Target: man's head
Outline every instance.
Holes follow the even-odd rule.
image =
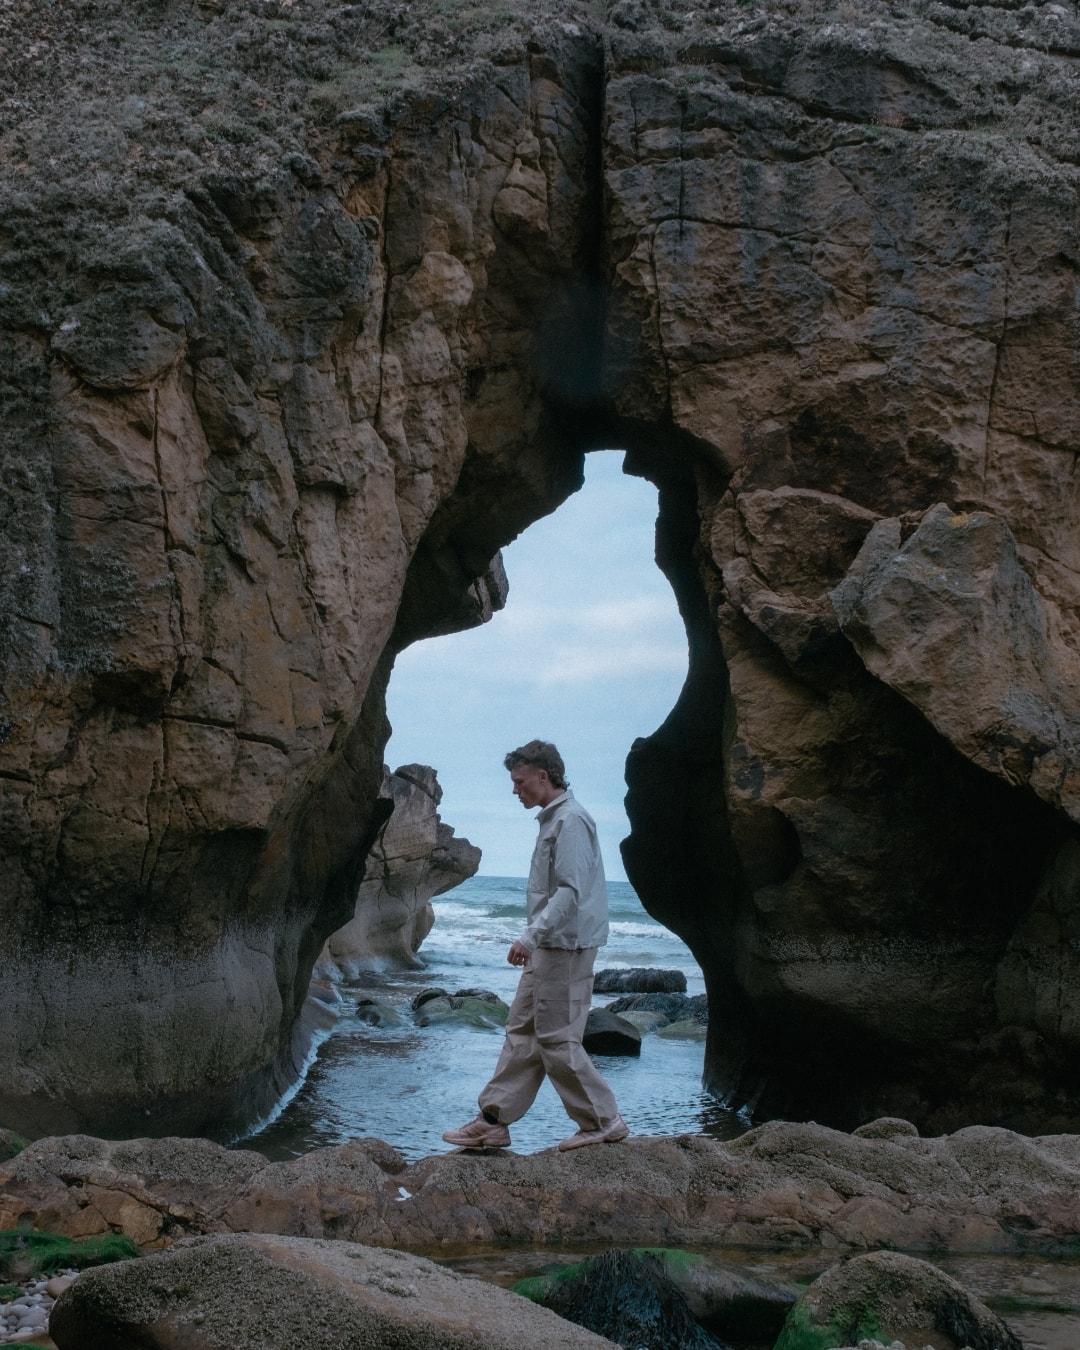
[[[565,765],[555,746],[548,742],[534,740],[505,755],[504,766],[510,771],[514,794],[528,810],[537,805],[544,807],[566,790]]]

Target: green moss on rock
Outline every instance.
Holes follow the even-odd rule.
[[[29,1230],[0,1230],[0,1275],[17,1278],[69,1269],[82,1270],[90,1267],[138,1257],[141,1250],[133,1240],[122,1234],[107,1234],[80,1239],[74,1239],[58,1234]]]

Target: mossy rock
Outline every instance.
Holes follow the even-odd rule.
[[[704,1040],[707,1034],[707,1027],[693,1018],[678,1020],[658,1028],[656,1032],[657,1037],[663,1039],[688,1040]]]
[[[140,1256],[140,1249],[133,1240],[122,1234],[107,1234],[78,1239],[41,1231],[16,1229],[0,1231],[0,1274],[8,1278],[24,1278],[34,1275],[46,1275],[68,1269],[79,1270]]]
[[[15,1131],[0,1128],[0,1162],[7,1161],[21,1152],[27,1147],[28,1141]]]
[[[24,1292],[22,1286],[11,1284],[4,1284],[0,1286],[0,1303],[9,1302],[21,1296]]]
[[[631,1251],[608,1250],[548,1276],[542,1275],[515,1285],[514,1290],[574,1323],[620,1344],[643,1350],[665,1350],[674,1345],[683,1350],[725,1350],[725,1346],[696,1320],[686,1300],[669,1274],[665,1260],[653,1250],[639,1249]]]
[[[651,1247],[631,1249],[626,1255],[634,1258],[659,1262],[664,1276],[676,1287],[685,1300],[693,1317],[707,1331],[725,1340],[758,1344],[773,1343],[798,1296],[798,1290],[792,1285],[748,1273],[734,1264],[678,1249]],[[579,1277],[586,1268],[588,1262],[579,1262],[523,1279],[513,1286],[514,1292],[549,1307],[553,1289],[561,1283]]]
[[[943,1350],[1023,1350],[1010,1328],[994,1313],[934,1264],[891,1251],[880,1251],[850,1258],[837,1264],[814,1281],[791,1310],[773,1350],[826,1350],[872,1340],[888,1344],[898,1337],[906,1344],[924,1345],[929,1339]]]
[[[856,1345],[865,1340],[877,1340],[883,1335],[879,1319],[871,1307],[845,1310],[845,1315],[820,1325],[806,1308],[797,1305],[791,1311],[773,1350],[830,1350],[843,1345]]]
[[[454,996],[432,998],[424,1003],[415,1016],[417,1026],[452,1025],[470,1026],[482,1029],[500,1028],[505,1026],[509,1011],[508,1005],[500,1001],[495,1003],[473,996],[460,997]]]

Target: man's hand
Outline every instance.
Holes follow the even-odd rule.
[[[508,962],[513,966],[520,967],[528,964],[531,957],[531,949],[519,941],[515,941],[509,950],[507,957]]]

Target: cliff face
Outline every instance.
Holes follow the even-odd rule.
[[[709,72],[686,84],[648,70],[639,38],[617,41],[608,75],[606,158],[613,292],[607,387],[626,419],[683,433],[694,478],[681,510],[696,514],[695,566],[672,562],[686,603],[696,659],[682,700],[665,729],[631,755],[631,874],[650,903],[702,953],[714,1006],[708,1064],[715,1086],[763,1109],[853,1124],[884,1106],[938,1128],[966,1119],[1078,1123],[1055,1090],[1075,1081],[1075,959],[1068,934],[1076,916],[1077,594],[1077,171],[1066,128],[1076,90],[1076,14],[1006,15],[988,8],[931,6],[916,19],[893,12],[857,28],[734,24],[698,48]]]
[[[0,793],[5,911],[0,1009],[0,1120],[31,1132],[222,1130],[260,1113],[295,1070],[295,1017],[322,941],[347,918],[380,817],[385,683],[402,645],[488,618],[504,594],[497,549],[577,486],[583,449],[618,444],[661,490],[659,557],[675,588],[691,640],[691,676],[670,719],[630,753],[628,870],[650,910],[687,939],[706,972],[713,1009],[707,1075],[731,1100],[841,1123],[889,1109],[933,1126],[991,1119],[1025,1128],[1073,1128],[1079,1016],[1072,930],[1080,903],[1075,679],[1078,603],[1077,19],[1074,6],[900,5],[824,17],[808,2],[768,10],[615,4],[604,29],[569,5],[523,21],[509,8],[486,11],[486,29],[397,8],[313,3],[103,3],[59,16],[10,7],[1,288],[4,396]]]
[[[311,126],[289,111],[313,77],[294,61],[346,62],[342,7],[233,6],[219,16],[187,5],[90,6],[81,23],[30,9],[11,20],[13,78],[39,70],[37,116],[5,129],[9,213],[17,243],[6,255],[6,398],[2,785],[5,913],[0,1011],[0,1117],[26,1131],[185,1132],[243,1124],[266,1110],[296,1070],[293,1029],[321,943],[350,916],[370,843],[382,822],[383,692],[395,648],[417,636],[480,621],[504,592],[497,547],[579,482],[580,462],[541,399],[534,328],[564,322],[566,279],[584,270],[583,241],[595,218],[585,165],[595,140],[597,44],[556,28],[544,52],[523,50],[391,113],[336,116],[310,102]],[[81,74],[84,57],[108,97],[99,106]],[[112,36],[123,55],[93,47]]]

